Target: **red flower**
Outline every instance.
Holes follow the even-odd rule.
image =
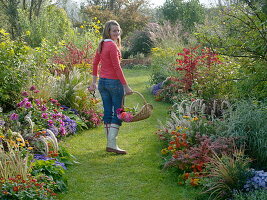
[[[13,191],[17,192],[18,190],[19,192],[19,188],[20,187],[17,186],[13,187]]]

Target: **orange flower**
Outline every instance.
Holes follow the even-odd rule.
[[[188,179],[190,175],[190,173],[185,173],[184,175],[184,179]]]
[[[193,186],[195,186],[199,185],[199,179],[193,178],[190,180],[190,184]]]
[[[172,150],[173,148],[173,146],[168,146],[168,150]]]

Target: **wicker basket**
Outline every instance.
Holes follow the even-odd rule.
[[[130,122],[134,122],[146,119],[150,117],[152,113],[153,109],[153,106],[151,104],[147,103],[147,102],[142,94],[136,91],[132,92],[135,93],[139,95],[143,100],[144,101],[144,105],[142,107],[140,111],[135,114]],[[124,102],[125,94],[122,101],[122,108],[124,108]]]

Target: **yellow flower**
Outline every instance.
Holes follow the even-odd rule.
[[[15,139],[19,142],[23,140],[21,138],[17,138]]]
[[[95,33],[99,33],[99,30],[95,30]]]
[[[79,27],[83,29],[85,27],[82,25]]]
[[[4,138],[6,136],[0,136],[0,138]]]
[[[199,120],[199,118],[197,117],[195,117],[191,120],[194,121]]]
[[[25,143],[21,143],[20,146],[23,147],[25,146]]]
[[[101,23],[99,19],[97,22],[99,25]]]
[[[28,37],[29,35],[30,37],[31,33],[30,31],[26,31],[25,33]]]
[[[191,117],[189,116],[183,116],[183,118],[187,119]]]
[[[166,149],[162,149],[161,152],[163,155],[167,154],[168,152],[169,151],[165,148]]]
[[[32,147],[28,147],[28,150],[32,150],[34,148]]]
[[[95,20],[97,20],[97,17],[92,18]]]
[[[177,126],[176,129],[177,130],[179,130],[183,128],[181,126]]]

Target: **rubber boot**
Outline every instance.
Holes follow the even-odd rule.
[[[107,147],[108,145],[108,137],[110,126],[110,124],[104,124],[104,132],[106,136],[107,140]]]
[[[116,124],[111,124],[108,132],[108,142],[106,150],[108,152],[113,152],[119,154],[124,154],[128,153],[126,151],[119,148],[116,143],[119,130],[119,128],[120,126]]]

